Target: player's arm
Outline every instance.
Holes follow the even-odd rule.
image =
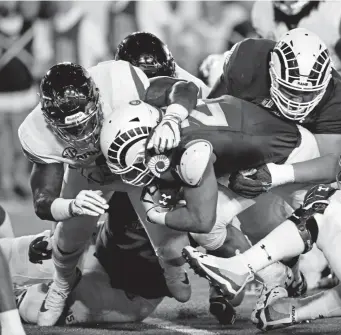
[[[31,178],[30,180],[33,197],[34,206],[36,214],[40,219],[45,220],[56,221],[53,216],[51,212],[51,205],[60,195],[63,180],[64,170],[64,166],[62,163],[44,164],[38,163],[34,163],[31,174]]]
[[[216,210],[218,194],[218,189],[216,177],[214,172],[213,161],[211,157],[200,183],[197,187],[184,186],[184,199],[186,202],[186,206],[177,208],[174,210],[166,213],[165,218],[165,225],[172,229],[196,233],[209,233],[212,229],[216,220]]]
[[[46,164],[34,163],[31,175],[31,185],[34,201],[34,205],[37,216],[43,220],[48,220],[57,222],[67,220],[75,216],[89,215],[90,216],[98,216],[103,214],[108,207],[106,200],[102,196],[102,191],[86,190],[80,191],[74,199],[65,199],[60,197],[64,173],[64,165],[61,163],[56,163]]]
[[[257,196],[269,189],[278,186],[290,183],[310,183],[314,184],[321,183],[331,183],[335,182],[338,168],[338,163],[340,152],[335,152],[335,149],[341,150],[341,135],[337,134],[316,134],[315,138],[322,156],[317,158],[296,163],[279,165],[271,163],[265,165],[258,169],[256,173],[249,177],[245,177],[240,173],[234,176],[230,181],[230,187],[237,193],[244,196],[252,198]]]
[[[338,168],[338,163],[339,157],[341,153],[341,134],[314,134],[315,138],[317,142],[321,156],[321,157],[303,162],[293,164],[295,183],[331,183],[335,181],[336,175]]]
[[[217,180],[215,174],[213,164],[216,157],[212,153],[212,147],[209,142],[200,140],[190,142],[183,148],[181,157],[177,159],[175,171],[183,183],[184,198],[186,205],[182,207],[178,207],[168,212],[160,212],[157,207],[153,207],[147,210],[147,217],[154,223],[166,225],[171,228],[176,230],[200,233],[206,233],[210,232],[215,222],[218,191]]]
[[[145,97],[145,102],[158,107],[168,106],[161,122],[155,129],[152,138],[149,140],[147,148],[150,149],[154,147],[156,153],[160,153],[166,150],[169,150],[179,145],[180,139],[180,130],[181,122],[187,118],[189,114],[195,107],[197,103],[198,88],[194,83],[169,77],[157,77],[151,79],[149,88],[147,90]]]

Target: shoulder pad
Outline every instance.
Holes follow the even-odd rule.
[[[202,178],[205,171],[213,150],[211,143],[205,140],[196,140],[188,143],[182,152],[179,163],[176,167],[176,171],[183,182],[190,186],[198,186]]]

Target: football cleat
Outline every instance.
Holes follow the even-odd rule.
[[[273,304],[276,300],[284,297],[288,297],[288,293],[286,289],[284,287],[278,286],[274,286],[276,287],[269,288],[263,287],[263,289],[261,293],[251,314],[251,321],[256,324],[258,324],[258,316],[259,312],[269,305]]]
[[[69,290],[61,289],[57,286],[55,282],[52,282],[45,298],[38,313],[38,317],[37,324],[40,326],[53,326],[57,323],[63,312],[66,304],[66,300],[72,291],[78,284],[82,276],[81,271],[76,267],[76,274],[74,283]]]
[[[297,280],[295,279],[287,288],[289,298],[290,297],[298,297],[304,295],[307,291],[307,287],[308,287],[306,279],[302,272],[300,272],[300,276],[301,280],[297,285]]]
[[[226,325],[230,325],[234,324],[237,315],[235,309],[226,297],[220,295],[212,298],[210,298],[209,303],[210,305],[209,310],[212,315],[218,320],[220,324]]]
[[[166,267],[164,270],[164,275],[168,289],[172,296],[178,301],[182,303],[186,302],[190,299],[191,295],[191,285],[188,276],[187,272],[184,270],[183,266],[174,266],[170,267]]]
[[[297,323],[296,311],[296,307],[294,303],[295,299],[291,298],[285,297],[286,291],[284,288],[279,287],[271,290],[267,295],[268,299],[263,303],[265,303],[265,307],[256,311],[255,316],[256,322],[252,320],[257,326],[260,330],[267,331],[287,327]]]
[[[247,275],[239,275],[231,271],[219,268],[215,261],[215,257],[210,255],[204,254],[200,252],[192,247],[188,246],[183,249],[183,256],[195,273],[202,277],[206,278],[211,284],[213,286],[219,289],[223,296],[230,300],[234,299],[236,295],[240,293],[248,282],[254,279],[254,274],[250,273]]]

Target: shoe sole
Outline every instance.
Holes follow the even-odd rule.
[[[232,288],[230,284],[221,283],[220,281],[215,278],[212,277],[206,272],[210,270],[203,269],[202,265],[201,264],[197,259],[192,257],[189,252],[185,249],[182,252],[183,257],[196,274],[208,280],[211,285],[218,289],[221,294],[229,300],[231,300],[235,298],[239,291],[235,293],[232,293],[231,290]]]

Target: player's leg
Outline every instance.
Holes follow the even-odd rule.
[[[13,291],[13,285],[11,280],[9,267],[5,258],[0,248],[0,319],[2,334],[17,335],[25,334],[16,305],[15,299]]]
[[[42,326],[51,326],[55,324],[63,311],[66,299],[79,280],[80,276],[80,271],[76,268],[79,260],[90,240],[92,235],[96,229],[97,217],[85,215],[83,216],[73,217],[63,222],[58,222],[54,233],[54,237],[52,241],[52,257],[55,268],[54,280],[50,287],[38,317],[38,324]],[[85,189],[89,189],[88,181],[75,169],[67,168],[64,177],[63,185],[61,193],[61,198],[71,199],[75,198],[80,191]]]
[[[10,218],[8,213],[0,204],[0,238],[7,237],[14,237],[14,234]]]
[[[40,264],[35,264],[29,261],[29,250],[31,242],[40,237],[45,237],[43,238],[49,241],[50,231],[46,231],[41,234],[17,237],[18,238],[6,238],[0,239],[0,247],[9,265],[13,284],[17,286],[30,285],[35,283],[48,282],[53,278],[54,268],[52,260],[47,260]]]
[[[145,220],[145,210],[142,205],[140,200],[141,190],[135,188],[129,193],[129,197],[148,235],[149,239],[158,258],[160,265],[164,270],[164,274],[169,290],[174,298],[181,302],[185,302],[189,300],[191,293],[191,286],[186,272],[184,268],[184,260],[181,253],[182,248],[190,244],[187,233],[176,231],[164,226],[153,224]]]
[[[246,208],[249,203],[242,200],[238,202],[238,197],[225,187],[220,186],[219,189],[217,207],[217,220],[211,232],[207,234],[191,234],[194,240],[201,246],[207,250],[207,254],[225,258],[232,257],[249,249],[251,245],[249,241],[240,229],[240,227],[232,224],[235,219],[231,216],[238,213],[237,209],[243,208],[243,203]],[[210,288],[210,310],[216,317],[220,323],[226,324],[233,323],[236,314],[231,304],[236,307],[242,300],[244,292],[242,292],[230,302],[219,292],[213,287]],[[287,281],[287,271],[284,265],[275,263],[269,269],[260,271],[259,275],[266,284],[268,286],[283,284]]]
[[[204,255],[190,247],[184,248],[185,256],[197,271],[207,277],[220,287],[226,295],[233,298],[245,285],[248,281],[254,278],[254,273],[277,261],[287,258],[292,258],[302,253],[305,249],[305,242],[302,238],[300,232],[295,224],[291,220],[286,220],[263,239],[242,254],[236,256],[228,259],[220,258],[208,255]]]
[[[258,311],[257,318],[253,322],[257,324],[257,327],[263,330],[269,330],[281,328],[289,326],[303,321],[321,318],[340,317],[341,315],[341,286],[340,284],[331,289],[314,294],[314,295],[302,298],[293,298],[283,297],[276,299],[272,302],[268,303],[264,308]]]

